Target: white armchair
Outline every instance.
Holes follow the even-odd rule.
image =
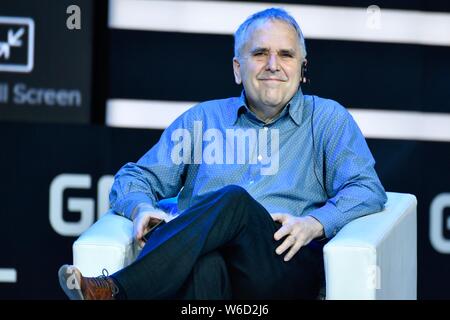
[[[417,201],[414,195],[389,192],[386,207],[383,211],[356,219],[348,224],[332,239],[324,246],[324,254],[326,286],[326,299],[417,299],[417,230],[416,225]],[[132,222],[109,211],[79,237],[73,245],[73,262],[85,276],[99,276],[105,267],[111,274],[130,264],[137,256],[139,250],[132,237]]]

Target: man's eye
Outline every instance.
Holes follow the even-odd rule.
[[[256,52],[252,55],[256,56],[260,56],[264,55],[264,52]]]
[[[283,57],[292,58],[293,56],[293,54],[289,53],[281,53],[282,58]]]

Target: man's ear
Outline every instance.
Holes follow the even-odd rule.
[[[233,59],[233,70],[235,79],[235,83],[239,85],[242,83],[241,75],[240,70],[240,64],[237,58],[235,56]]]

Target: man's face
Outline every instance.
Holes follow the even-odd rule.
[[[248,30],[249,36],[247,42],[244,44],[238,59],[233,58],[233,66],[236,84],[243,83],[247,98],[250,105],[254,108],[258,109],[270,107],[277,108],[283,107],[293,96],[298,90],[301,78],[301,61],[300,46],[297,34],[294,28],[282,21],[255,22]]]

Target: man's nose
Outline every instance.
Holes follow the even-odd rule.
[[[279,70],[278,59],[277,55],[273,53],[271,54],[269,54],[269,59],[267,65],[267,70],[270,70],[271,72],[275,72]]]

